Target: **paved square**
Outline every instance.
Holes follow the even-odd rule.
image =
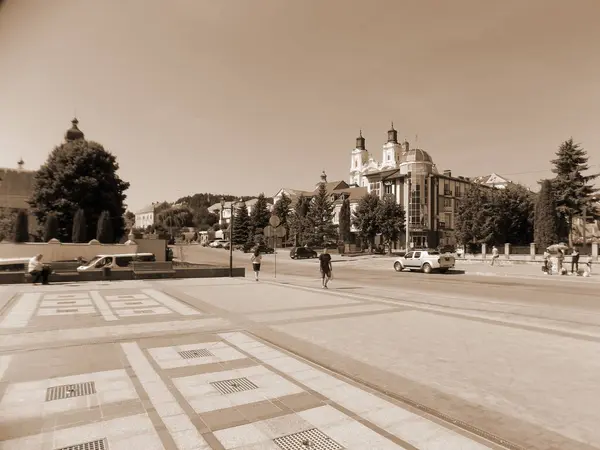
[[[147,350],[153,358],[162,369],[169,369],[230,361],[247,358],[245,355],[223,342],[204,342],[200,343],[166,347],[154,348]]]
[[[235,370],[208,373],[173,379],[173,383],[197,413],[202,413],[254,403],[304,392],[302,388],[279,376],[263,366],[254,366]]]

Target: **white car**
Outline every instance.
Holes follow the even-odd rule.
[[[209,247],[216,248],[223,248],[226,244],[230,243],[226,240],[223,240],[219,239],[221,240],[216,240],[209,243]]]
[[[434,271],[438,271],[441,273],[446,273],[447,271],[455,266],[455,258],[450,254],[442,254],[438,251],[430,250],[417,250],[413,251],[410,251],[404,256],[397,259],[394,263],[394,268],[398,273],[406,269],[413,271],[414,270],[419,270],[428,274]]]

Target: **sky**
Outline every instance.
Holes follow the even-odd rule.
[[[150,203],[203,192],[243,195],[274,194],[281,188],[312,189],[325,169],[329,180],[348,179],[350,154],[360,129],[374,158],[379,159],[392,120],[401,138],[430,152],[439,170],[450,169],[454,175],[473,176],[495,173],[533,187],[539,179],[550,176],[550,161],[561,142],[571,137],[588,151],[593,169],[600,173],[600,26],[600,1],[592,0],[300,0],[5,0],[0,10],[0,167],[14,167],[21,157],[27,169],[37,169],[63,137],[75,114],[87,139],[96,141],[118,157],[120,177],[131,183],[126,204],[134,211]]]

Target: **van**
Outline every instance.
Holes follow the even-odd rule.
[[[150,253],[131,253],[129,254],[98,255],[93,258],[88,263],[77,268],[77,272],[99,271],[105,268],[109,268],[113,270],[123,270],[128,268],[132,262],[155,262],[156,258],[154,254]]]

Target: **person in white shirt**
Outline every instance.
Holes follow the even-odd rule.
[[[260,250],[257,248],[254,252],[251,258],[253,269],[255,276],[255,281],[259,281],[259,276],[262,258],[261,253],[260,255]]]
[[[50,273],[50,269],[42,264],[43,254],[38,254],[30,259],[28,265],[28,272],[32,277],[33,283],[35,284],[39,282],[41,277],[42,284],[47,285],[48,283],[48,278]]]
[[[491,265],[493,266],[495,262],[499,257],[499,252],[496,246],[493,246],[492,252],[492,256]]]

